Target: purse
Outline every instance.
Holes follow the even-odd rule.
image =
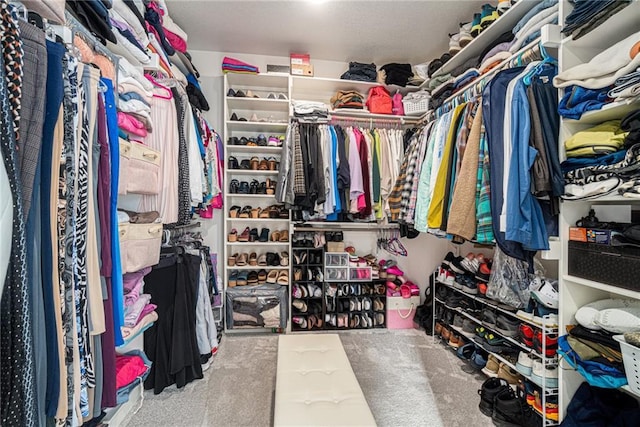
[[[123,195],[127,193],[127,187],[129,176],[130,159],[131,143],[125,139],[119,138],[119,167],[118,190],[118,195]]]
[[[119,226],[120,252],[122,268],[122,272],[127,273],[136,272],[146,267],[156,265],[159,261],[163,227],[162,223],[142,224],[121,223]]]
[[[405,114],[403,103],[402,101],[403,97],[402,94],[398,91],[393,95],[392,100],[392,111],[394,115],[402,116],[406,115]]]
[[[366,105],[370,113],[379,114],[392,114],[392,100],[390,95],[388,91],[382,86],[376,86],[370,89]]]
[[[159,176],[161,157],[161,153],[142,144],[133,142],[131,145],[127,184],[126,189],[127,193],[144,194],[158,194],[160,189]]]

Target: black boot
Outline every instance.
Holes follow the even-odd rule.
[[[510,389],[507,381],[501,378],[489,378],[483,383],[481,389],[477,392],[480,394],[481,398],[479,405],[480,411],[485,415],[491,417],[493,414],[494,404],[494,400],[497,395],[506,389]]]
[[[540,425],[540,417],[535,413],[531,406],[527,404],[525,396],[520,393],[516,394],[509,386],[501,391],[496,395],[494,400],[492,420],[495,425],[499,427],[509,427],[513,426],[530,427],[535,427]]]

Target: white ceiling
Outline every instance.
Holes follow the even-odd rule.
[[[351,61],[374,62],[379,66],[389,62],[406,62],[417,64],[441,55],[448,47],[448,33],[458,32],[458,23],[470,21],[486,0],[399,1],[337,0],[258,1],[240,0],[229,1],[209,0],[167,0],[169,11],[172,17],[189,35],[188,43],[189,49],[280,56],[287,56],[291,53],[309,53],[311,58],[346,62]]]

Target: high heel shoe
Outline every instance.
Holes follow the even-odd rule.
[[[259,183],[257,180],[253,180],[250,185],[249,190],[249,194],[258,194],[258,189]]]
[[[270,179],[267,178],[266,183],[266,194],[271,195],[275,194],[275,191],[276,187],[275,182]]]
[[[237,179],[233,179],[230,181],[229,188],[229,193],[233,194],[237,194],[239,190],[239,186],[240,186],[239,182]],[[265,193],[266,191],[266,185],[265,187]]]
[[[261,182],[258,187],[257,192],[258,190],[258,194],[267,194],[267,191],[266,182]]]
[[[275,157],[270,157],[266,160],[268,161],[268,166],[269,170],[273,171],[277,170],[277,167],[278,163]]]
[[[229,211],[229,217],[232,218],[237,218],[239,213],[241,209],[240,206],[239,206],[235,205],[237,206],[232,206]]]
[[[239,164],[237,158],[233,156],[230,156],[228,160],[228,169],[239,169]]]

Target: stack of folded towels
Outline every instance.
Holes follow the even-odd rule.
[[[359,92],[354,90],[346,91],[340,90],[332,97],[330,101],[334,109],[346,108],[351,109],[363,109],[363,96]]]
[[[251,74],[259,74],[259,68],[233,58],[228,57],[224,57],[222,64],[222,69],[225,74],[230,72],[234,73]]]

